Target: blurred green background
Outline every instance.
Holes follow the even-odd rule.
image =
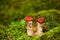
[[[60,26],[60,0],[0,0],[0,40],[60,40],[60,28],[59,30]],[[44,35],[40,37],[41,36],[37,37],[29,37],[26,33],[26,23],[24,19],[26,15],[27,17],[28,15],[31,16],[33,16],[34,20],[35,23],[36,18],[43,16],[46,20],[46,22],[44,26],[44,27],[48,27],[48,29],[49,31],[44,34]]]

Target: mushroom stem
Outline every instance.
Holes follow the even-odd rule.
[[[28,21],[30,22],[27,22],[27,34],[30,36],[34,35],[33,34],[32,23],[32,21]]]
[[[38,21],[37,24],[37,34],[39,35],[43,33],[43,32],[42,28],[43,24],[40,24]]]

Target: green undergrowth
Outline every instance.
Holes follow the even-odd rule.
[[[10,39],[11,40],[12,39],[12,40],[60,40],[59,36],[60,37],[60,26],[56,27],[55,28],[51,29],[43,34],[43,35],[39,35],[39,36],[33,36],[31,37],[27,35],[27,32],[26,32],[26,25],[25,25],[25,21],[24,20],[21,20],[20,22],[11,22],[11,24],[9,24],[9,26],[7,27],[4,26],[4,25],[0,25],[0,33],[1,35],[0,35],[0,38],[1,40],[7,40]],[[23,23],[21,23],[22,21]],[[2,29],[1,27],[3,27]],[[23,24],[24,23],[24,24]],[[23,25],[23,26],[22,25]],[[4,27],[5,27],[5,28]]]
[[[18,13],[17,16],[15,15],[14,14],[14,17],[11,21],[10,17],[11,19],[13,17],[13,15],[9,16],[9,19],[3,17],[1,20],[2,23],[0,23],[0,39],[3,40],[12,40],[10,39],[15,40],[60,40],[59,38],[60,36],[60,10],[54,10],[56,9],[52,10],[45,10],[41,11],[36,14],[37,13],[29,14],[29,15],[33,16],[34,19],[33,24],[36,22],[36,19],[42,16],[43,17],[46,19],[46,23],[44,24],[45,25],[43,26],[48,28],[48,31],[45,31],[44,35],[37,36],[31,37],[30,38],[27,34],[26,25],[26,21],[23,19],[22,19],[16,20],[15,17],[16,16],[17,18],[18,19]],[[7,15],[3,15],[6,17],[7,17]],[[8,15],[9,15],[9,14],[8,13]],[[2,17],[2,16],[1,15],[1,17]],[[24,18],[24,17],[23,16],[23,18]],[[3,20],[2,21],[2,19],[3,19]],[[7,25],[4,25],[5,24]],[[58,26],[58,27],[57,28],[57,26]]]

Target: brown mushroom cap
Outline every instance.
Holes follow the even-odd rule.
[[[41,17],[37,19],[37,23],[38,22],[41,24],[46,22],[46,20],[42,17]]]
[[[25,19],[27,21],[32,21],[34,19],[30,16],[26,16]]]

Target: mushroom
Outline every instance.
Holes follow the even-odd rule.
[[[43,27],[44,23],[45,23],[45,19],[42,17],[41,17],[37,19],[37,34],[39,35],[43,33],[43,29],[42,31]]]
[[[30,16],[26,16],[25,18],[27,25],[27,33],[30,37],[31,36],[33,35],[32,24],[33,18]]]

